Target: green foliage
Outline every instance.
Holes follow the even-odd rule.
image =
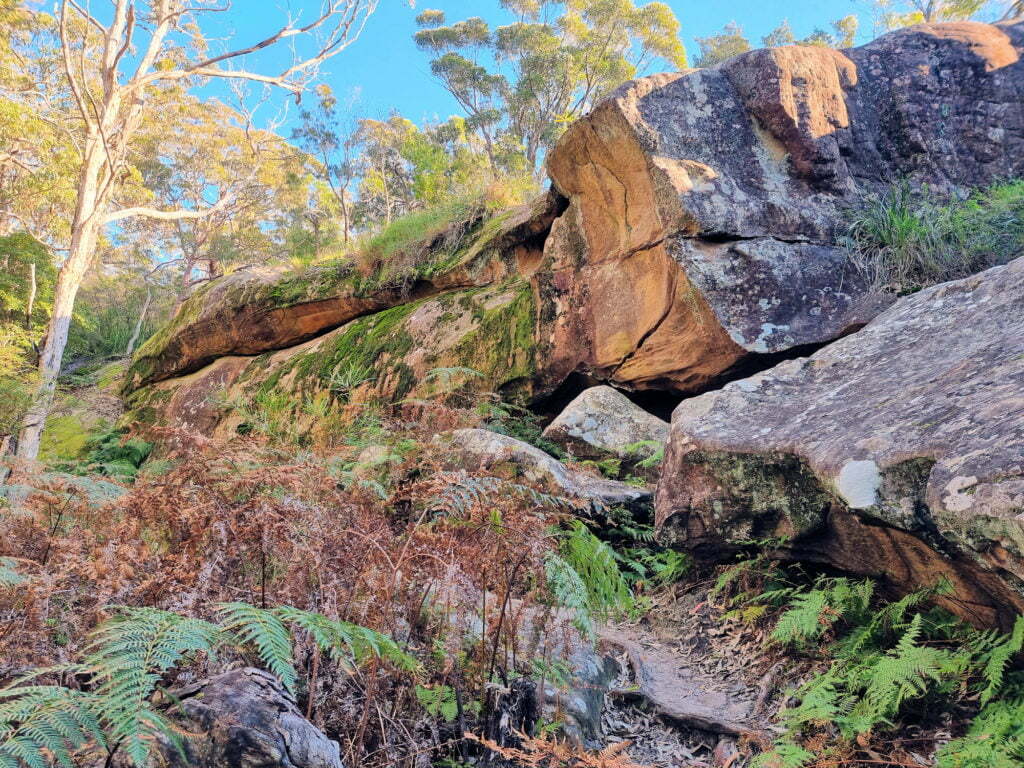
[[[630,455],[640,457],[636,463],[638,467],[646,469],[653,469],[659,467],[664,458],[665,447],[665,443],[653,440],[643,440],[625,446],[626,453]]]
[[[152,451],[154,445],[139,438],[126,438],[122,430],[108,429],[88,437],[85,442],[85,456],[71,468],[80,474],[96,474],[113,477],[125,481],[133,481]]]
[[[997,184],[977,191],[965,199],[943,199],[927,189],[913,190],[907,181],[892,186],[887,192],[869,199],[865,208],[851,214],[851,228],[846,243],[853,265],[874,288],[908,293],[936,283],[960,278],[1009,261],[1018,256],[1024,246],[1024,181],[1015,181]]]
[[[990,765],[1008,765],[1024,743],[1022,730],[1011,721],[1019,705],[1005,700],[1009,666],[1024,644],[1024,616],[1018,619],[1010,635],[973,630],[940,610],[926,606],[936,597],[951,594],[952,587],[947,580],[879,606],[874,603],[874,583],[822,576],[808,586],[787,586],[744,598],[755,607],[785,606],[772,631],[774,641],[807,649],[830,633],[837,637],[831,646],[819,648],[833,659],[828,669],[799,686],[791,695],[798,703],[779,712],[787,733],[772,750],[759,758],[757,766],[803,766],[818,758],[799,745],[802,733],[834,727],[844,742],[896,724],[912,710],[934,713],[949,709],[967,687],[974,690],[984,708],[970,732],[992,736],[983,742],[965,737],[944,747],[938,764],[944,768]]]
[[[212,653],[219,639],[219,628],[207,622],[152,608],[126,608],[98,628],[91,636],[80,670],[94,680],[98,719],[104,730],[108,744],[118,744],[137,767],[144,764],[157,737],[162,735],[180,744],[180,737],[166,716],[152,708],[150,701],[164,675],[177,666],[191,653]]]
[[[509,170],[525,167],[532,172],[567,124],[583,114],[620,84],[634,77],[657,57],[676,69],[686,65],[686,55],[679,38],[679,24],[668,5],[656,1],[637,8],[632,0],[574,0],[570,2],[506,0],[503,5],[517,17],[513,23],[492,29],[483,18],[475,17],[449,24],[443,11],[426,10],[416,18],[421,30],[415,34],[416,45],[432,54],[431,69],[466,111],[468,126],[479,134],[491,165]]]
[[[56,276],[56,269],[46,247],[27,233],[15,233],[0,238],[0,324],[16,324],[31,332],[45,324],[48,319]],[[27,317],[29,299],[31,295],[33,270],[36,290],[33,303],[31,318]]]
[[[86,694],[59,686],[19,686],[0,689],[0,768],[46,768],[55,763],[65,768],[75,768],[75,751],[84,744],[92,740],[103,747],[105,741],[93,698]]]
[[[255,648],[262,663],[281,680],[286,689],[294,692],[297,676],[292,664],[292,648],[291,635],[282,620],[273,612],[244,603],[228,603],[221,606],[219,610],[225,630],[233,635],[241,645],[250,646]]]
[[[719,34],[702,38],[696,38],[700,51],[695,63],[696,67],[704,68],[713,66],[740,54],[751,50],[751,45],[745,36],[741,27],[736,22],[729,22]]]
[[[274,614],[291,626],[293,631],[300,630],[308,634],[323,653],[332,657],[344,659],[353,664],[360,664],[370,659],[380,659],[390,662],[400,669],[411,671],[416,668],[416,661],[401,649],[391,637],[357,624],[327,618],[321,614],[302,610],[289,606],[282,606],[274,609]]]
[[[93,275],[81,289],[69,333],[65,360],[106,360],[124,357],[146,300],[147,291],[145,282],[132,273],[109,276],[102,274]],[[156,297],[148,308],[136,347],[146,341],[171,315],[174,294],[166,287],[156,287]]]
[[[212,660],[221,647],[251,648],[288,689],[294,692],[297,676],[293,663],[292,645],[296,634],[305,633],[326,654],[353,665],[371,657],[387,660],[406,670],[415,669],[415,662],[388,637],[367,628],[287,606],[266,610],[238,602],[219,606],[220,624],[152,608],[122,608],[90,634],[81,663],[40,669],[0,690],[0,768],[46,768],[54,761],[67,768],[78,765],[74,752],[87,747],[123,752],[132,766],[146,766],[158,739],[182,749],[182,728],[175,726],[166,713],[164,682],[179,669],[203,656]],[[89,679],[88,693],[60,686],[28,684],[32,679],[56,674]]]
[[[840,618],[851,624],[858,624],[864,621],[869,611],[875,585],[870,581],[852,582],[845,578],[823,578],[816,581],[813,589],[806,591],[783,589],[754,598],[755,602],[773,602],[782,597],[790,597],[789,606],[778,620],[772,634],[774,640],[785,645],[805,646],[811,641],[819,640]]]
[[[434,717],[440,716],[445,722],[451,722],[455,720],[458,710],[458,704],[454,689],[447,685],[427,686],[417,685],[414,690],[417,700],[427,713]]]
[[[574,520],[567,531],[561,533],[559,552],[547,552],[545,559],[545,573],[548,587],[558,604],[573,613],[575,626],[586,636],[593,636],[593,620],[628,611],[634,607],[634,599],[628,583],[620,570],[615,553],[607,544],[599,539],[580,520]]]
[[[940,749],[936,755],[938,768],[1017,768],[1024,763],[1024,688],[1019,685],[1013,687],[1007,697],[988,703],[975,718],[964,736],[951,741]]]

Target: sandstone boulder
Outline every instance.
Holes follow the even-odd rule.
[[[861,326],[892,300],[872,294],[850,269],[842,245],[847,209],[901,177],[951,192],[1024,172],[1024,22],[995,25],[966,22],[917,26],[884,36],[863,47],[841,51],[795,46],[749,52],[713,68],[651,76],[627,84],[573,126],[548,157],[548,169],[556,189],[571,200],[567,211],[554,223],[545,247],[549,269],[538,275],[547,313],[556,319],[545,342],[551,346],[550,378],[580,369],[625,387],[700,390],[738,364],[827,342]]]
[[[1005,622],[1024,605],[1024,264],[1024,258],[967,279],[939,285],[902,299],[862,330],[815,353],[684,402],[674,411],[670,438],[657,495],[657,519],[666,537],[706,558],[718,558],[743,540],[787,537],[789,554],[889,580],[903,589],[928,585],[945,574],[958,590],[947,606],[979,624]]]
[[[553,493],[584,500],[604,506],[638,504],[650,499],[651,492],[621,482],[598,477],[573,470],[541,450],[520,440],[483,429],[461,429],[437,437],[439,444],[451,448],[459,458],[460,466],[477,469],[495,469],[503,466],[511,467],[528,480],[546,485]]]
[[[244,668],[225,673],[174,692],[187,730],[201,733],[198,737],[185,739],[185,756],[169,744],[162,744],[162,750],[167,765],[176,768],[343,768],[338,744],[328,738],[303,717],[294,700],[271,674],[252,668]]]
[[[531,206],[461,222],[409,244],[413,251],[355,267],[350,259],[318,266],[301,274],[246,270],[210,284],[185,303],[172,323],[138,351],[124,385],[132,407],[123,422],[161,422],[211,433],[238,425],[210,400],[223,389],[229,398],[290,398],[297,414],[322,392],[334,406],[366,396],[396,401],[434,396],[441,390],[510,392],[536,399],[550,394],[577,372],[622,388],[699,392],[856,331],[894,300],[870,291],[851,267],[842,245],[849,208],[902,177],[951,192],[1024,173],[1024,23],[918,25],[845,52],[798,46],[749,52],[716,67],[644,78],[625,85],[569,129],[547,160],[554,190]]]
[[[648,456],[668,440],[669,424],[639,407],[619,391],[607,386],[598,386],[586,389],[570,402],[544,431],[544,437],[566,446],[578,457],[596,459],[612,455],[632,463]]]
[[[457,220],[438,233],[427,233],[384,261],[361,265],[348,256],[297,270],[282,267],[243,269],[202,286],[179,308],[173,320],[138,350],[128,371],[126,389],[130,391],[164,379],[196,371],[220,357],[231,355],[253,355],[297,345],[360,317],[458,288],[487,285],[511,274],[527,273],[539,262],[540,245],[561,202],[553,195],[543,195],[532,203],[486,218],[478,212],[467,220]]]
[[[254,357],[225,356],[194,373],[155,383],[128,395],[128,410],[122,423],[139,425],[162,424],[208,435],[228,435],[251,416],[270,411],[296,429],[307,428],[325,415],[320,406],[333,408],[374,399],[397,401],[461,393],[470,403],[474,392],[505,392],[531,396],[537,355],[533,339],[535,298],[527,280],[515,279],[495,285],[461,290],[409,302],[355,320],[300,345]]]

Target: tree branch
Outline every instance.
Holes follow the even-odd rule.
[[[198,210],[164,210],[143,206],[127,207],[111,213],[102,219],[102,226],[126,218],[138,216],[164,221],[178,221],[188,219],[200,219],[205,218],[225,209],[232,198],[228,196],[224,196],[215,204],[207,208]]]

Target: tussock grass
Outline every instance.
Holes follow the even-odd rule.
[[[995,184],[976,191],[965,199],[944,199],[927,189],[915,190],[905,181],[895,185],[884,194],[869,198],[865,206],[851,217],[851,226],[846,242],[852,263],[873,288],[903,294],[911,293],[927,286],[964,277],[1024,255],[1024,179]]]

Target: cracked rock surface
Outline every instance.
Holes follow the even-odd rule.
[[[865,46],[842,51],[798,46],[752,51],[712,68],[656,75],[628,83],[573,126],[547,159],[553,184],[571,203],[554,225],[544,250],[551,263],[547,297],[557,321],[550,336],[557,367],[585,369],[622,386],[687,391],[705,388],[738,362],[827,342],[860,327],[891,302],[891,298],[872,294],[848,264],[842,244],[848,210],[901,177],[948,193],[1024,173],[1024,23],[993,25],[966,22],[918,26],[886,35]]]
[[[947,577],[958,590],[946,607],[979,624],[1001,623],[1024,606],[1024,273],[1024,258],[965,279],[938,285],[902,299],[859,332],[835,342],[807,358],[788,361],[758,375],[726,385],[723,389],[681,402],[673,415],[670,438],[657,495],[657,517],[667,536],[693,551],[714,557],[740,540],[790,536],[794,554],[856,573],[878,576],[909,589]]]

